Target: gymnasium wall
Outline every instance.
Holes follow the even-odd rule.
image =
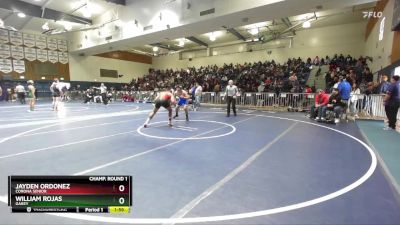
[[[354,23],[318,28],[313,28],[296,32],[298,33],[293,39],[291,48],[289,48],[289,40],[282,40],[274,46],[273,44],[268,44],[268,50],[235,53],[224,55],[219,55],[208,57],[204,57],[192,58],[192,62],[187,59],[179,60],[179,54],[167,56],[153,57],[153,67],[158,69],[173,68],[184,68],[190,66],[198,66],[214,64],[221,65],[225,63],[239,63],[261,61],[272,59],[281,63],[285,61],[290,57],[313,58],[317,55],[321,56],[330,55],[337,53],[349,54],[356,57],[364,54],[365,44],[364,38],[366,23],[368,21],[362,22]],[[238,45],[230,47],[237,49]],[[267,54],[267,51],[271,51],[271,55]],[[230,52],[236,51],[234,49]]]
[[[153,66],[150,64],[134,62],[116,59],[107,58],[95,56],[82,56],[70,54],[69,62],[70,68],[70,77],[71,81],[89,81],[121,83],[129,83],[133,78],[140,77],[148,73],[148,70]],[[124,75],[123,77],[115,78],[104,77],[100,77],[100,69],[117,70],[119,75]]]
[[[391,64],[392,47],[397,44],[397,48],[400,44],[400,43],[393,43],[394,32],[391,31],[393,14],[394,0],[389,0],[386,5],[383,11],[383,16],[378,19],[372,30],[369,34],[366,40],[365,49],[365,53],[363,54],[373,57],[373,62],[368,63],[373,73]],[[380,42],[378,38],[379,36],[380,27],[383,17],[385,17],[384,24],[384,29],[383,38]]]
[[[93,56],[86,56],[70,55],[70,75],[71,81],[90,81],[124,83],[131,81],[132,78],[138,77],[148,73],[149,68],[165,69],[170,68],[177,69],[192,66],[198,67],[204,65],[209,65],[213,64],[222,65],[225,63],[239,63],[261,61],[274,59],[274,60],[282,63],[290,57],[299,57],[303,58],[329,55],[331,56],[336,53],[350,54],[357,57],[364,54],[365,47],[364,34],[367,20],[365,22],[345,24],[341,25],[303,30],[297,31],[297,35],[294,37],[291,48],[289,48],[289,40],[274,41],[268,44],[268,50],[263,50],[257,51],[256,49],[251,52],[246,51],[238,53],[224,54],[230,52],[237,52],[239,45],[213,49],[219,54],[211,57],[194,57],[191,62],[188,58],[179,60],[179,54],[167,56],[153,57],[152,64],[148,64]],[[124,76],[120,78],[104,78],[100,77],[100,69],[114,69]],[[271,50],[271,54],[266,53]]]

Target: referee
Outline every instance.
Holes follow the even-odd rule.
[[[107,93],[107,87],[103,84],[105,83],[101,83],[101,85],[99,89],[100,89],[100,91],[102,98],[103,104],[106,105],[108,104]]]
[[[233,80],[229,80],[228,82],[228,86],[227,86],[225,91],[225,95],[227,98],[227,117],[231,116],[230,115],[230,111],[231,105],[232,103],[232,107],[234,115],[234,116],[238,115],[236,113],[236,97],[238,93],[238,89],[236,85],[233,85]]]

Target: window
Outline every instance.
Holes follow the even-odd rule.
[[[118,78],[118,71],[116,70],[100,69],[100,77]]]
[[[384,30],[385,21],[385,17],[383,17],[380,23],[379,36],[378,38],[380,42],[381,41],[383,40]]]

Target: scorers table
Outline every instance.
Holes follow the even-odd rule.
[[[8,203],[13,213],[129,213],[132,205],[132,176],[8,176]]]

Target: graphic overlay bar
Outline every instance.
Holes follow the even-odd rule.
[[[130,208],[129,207],[121,206],[113,206],[115,207],[110,207],[108,208],[109,212],[109,213],[116,214],[124,213],[128,213],[130,212]]]
[[[130,198],[129,199],[129,205],[132,206],[132,195],[133,197],[132,193],[132,189],[133,188],[129,188],[130,193],[129,194]],[[132,187],[132,179],[130,178],[132,178],[130,175],[129,179],[129,183],[130,187]]]
[[[9,188],[9,204],[12,208],[12,212],[19,213],[63,212],[84,213],[114,213],[129,213],[132,202],[132,187],[131,189],[132,180],[131,176],[9,176],[8,182]]]
[[[12,210],[13,213],[111,213],[109,210],[110,207],[13,207]],[[129,207],[125,207],[128,208],[129,210]]]
[[[12,177],[8,176],[8,206],[10,206],[11,202],[10,204],[11,194],[11,178]]]

